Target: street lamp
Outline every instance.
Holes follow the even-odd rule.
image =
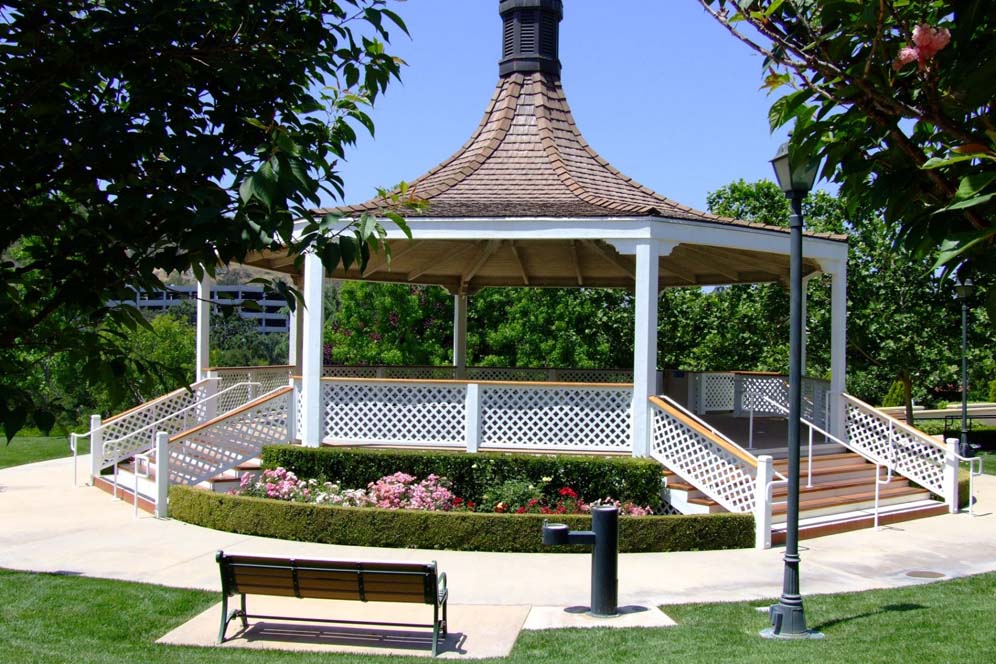
[[[969,457],[968,436],[968,423],[967,410],[968,394],[967,371],[967,331],[968,301],[974,292],[975,286],[970,278],[965,277],[955,289],[958,297],[962,304],[962,365],[961,388],[961,416],[960,455]]]
[[[800,163],[790,153],[786,142],[771,161],[779,185],[790,202],[790,334],[788,444],[788,489],[784,562],[783,590],[779,602],[769,608],[772,627],[762,631],[761,635],[767,638],[790,639],[823,638],[822,634],[807,629],[799,581],[799,566],[800,560],[798,549],[800,476],[802,341],[802,260],[803,256],[802,237],[803,230],[802,201],[814,184],[819,162]]]

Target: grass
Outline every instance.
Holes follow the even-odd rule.
[[[808,625],[825,633],[824,641],[787,642],[762,640],[757,633],[768,624],[765,615],[754,610],[762,602],[671,606],[664,609],[680,625],[666,629],[602,629],[523,632],[508,660],[492,660],[512,664],[590,661],[643,664],[650,660],[680,661],[684,664],[728,662],[783,662],[824,664],[828,662],[907,663],[988,661],[996,648],[996,636],[990,626],[996,588],[996,573],[900,589],[806,597]],[[0,570],[0,638],[6,663],[74,662],[80,664],[107,664],[125,662],[184,664],[270,663],[289,664],[413,661],[409,658],[397,658],[165,646],[155,644],[154,640],[218,601],[218,594],[123,582],[65,576],[31,574]],[[458,611],[450,611],[454,623],[475,619]]]
[[[990,475],[996,475],[996,451],[983,451],[977,453],[977,456],[983,459],[983,473]]]
[[[7,444],[6,438],[0,438],[0,468],[4,468],[51,459],[66,457],[72,455],[67,437],[25,437],[17,436]],[[89,440],[79,442],[79,454],[89,453]]]

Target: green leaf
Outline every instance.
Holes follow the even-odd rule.
[[[254,118],[244,118],[244,121],[248,124],[259,129],[266,130],[267,126],[262,122]]]
[[[958,155],[953,157],[939,158],[931,158],[921,166],[921,169],[927,170],[934,169],[955,164],[960,162],[969,161],[976,157],[972,155]]]
[[[937,259],[933,267],[934,270],[947,266],[970,249],[996,235],[996,226],[992,228],[958,234],[945,240],[941,244]]]
[[[357,254],[356,247],[352,238],[346,237],[340,237],[338,241],[340,254],[343,267],[344,270],[348,270],[351,265],[355,262]]]
[[[972,198],[952,203],[938,211],[938,213],[949,211],[953,211],[965,209],[977,206],[988,202],[995,198],[996,198],[996,194],[989,194],[981,196],[976,196]]]
[[[996,173],[991,172],[989,173],[975,173],[962,177],[960,181],[959,188],[956,194],[956,200],[961,201],[968,199],[978,194],[996,180]]]
[[[38,410],[33,413],[33,419],[37,427],[42,433],[44,436],[48,436],[55,423],[56,418],[54,414],[48,411]]]
[[[3,417],[3,423],[4,431],[8,444],[23,427],[27,419],[27,415],[26,411],[20,408],[16,408],[13,410],[6,410],[2,413]]]

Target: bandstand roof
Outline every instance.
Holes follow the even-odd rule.
[[[716,216],[679,204],[625,176],[589,147],[574,121],[561,84],[557,44],[562,0],[502,0],[503,50],[498,85],[474,134],[455,154],[410,183],[410,192],[428,204],[424,212],[407,215],[414,239],[390,239],[392,260],[374,256],[362,274],[356,269],[328,274],[332,278],[441,285],[452,292],[470,293],[488,286],[583,287],[634,287],[635,259],[625,248],[626,242],[643,236],[666,240],[671,253],[660,258],[660,287],[786,281],[788,273],[788,229]],[[316,210],[317,215],[335,211],[350,216],[384,209],[384,200],[371,200],[354,206]],[[262,256],[250,262],[255,265],[286,272],[294,269],[287,256]],[[808,233],[807,244],[846,241],[846,236]],[[805,275],[821,269],[815,259],[804,260]]]

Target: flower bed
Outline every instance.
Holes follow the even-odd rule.
[[[588,514],[595,505],[614,505],[626,516],[648,516],[654,512],[650,507],[637,505],[630,501],[623,502],[606,497],[588,503],[571,487],[562,487],[554,493],[543,490],[552,478],[544,477],[539,485],[520,478],[508,480],[485,492],[482,505],[458,496],[452,491],[452,484],[447,478],[432,474],[420,481],[415,476],[399,471],[369,483],[366,489],[343,488],[342,483],[313,479],[303,480],[283,467],[264,470],[258,478],[249,472],[243,475],[239,489],[229,492],[238,495],[287,501],[353,507],[369,507],[429,511],[474,511],[500,513],[561,515],[568,514]]]

